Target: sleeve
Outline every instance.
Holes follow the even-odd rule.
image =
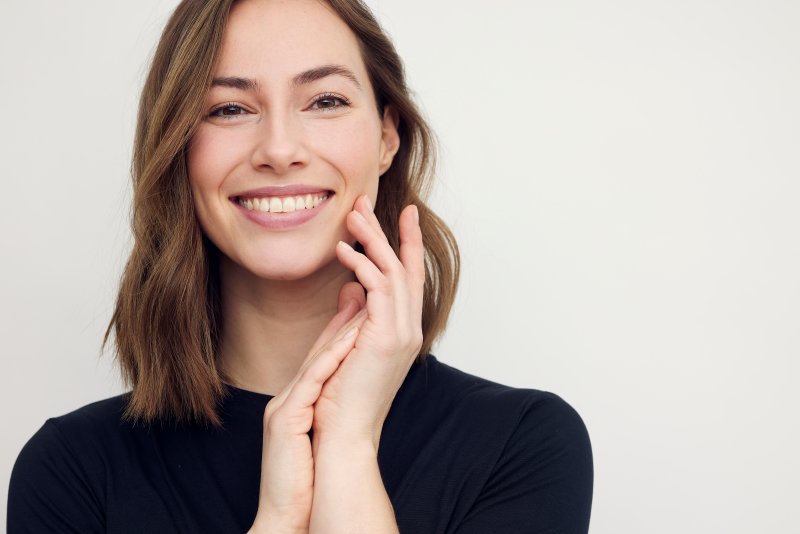
[[[70,448],[53,420],[49,418],[25,445],[18,456],[12,470],[8,495],[7,534],[60,533],[89,534],[105,532],[103,507],[84,469]]]
[[[590,441],[585,425],[576,411],[560,397],[552,393],[543,392],[544,396],[532,401],[524,412],[478,497],[460,525],[455,530],[455,534],[483,534],[490,532],[501,534],[584,534],[588,533],[593,487],[593,461]]]

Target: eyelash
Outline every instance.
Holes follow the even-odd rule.
[[[350,101],[343,96],[333,93],[324,93],[315,97],[311,104],[313,106],[324,100],[339,100],[341,104],[328,108],[319,108],[318,111],[326,112],[335,110],[342,107],[350,107]],[[236,113],[232,115],[220,115],[221,111],[227,108],[236,108],[239,110],[246,111],[242,106],[234,102],[228,102],[214,108],[209,114],[209,117],[214,117],[228,120],[240,115],[247,114],[245,113]]]
[[[350,106],[350,101],[344,97],[340,95],[333,93],[323,93],[314,98],[312,105],[316,104],[323,100],[328,100],[328,99],[341,101],[342,105],[335,106],[332,108],[325,108],[319,110],[321,111],[328,111],[336,109],[342,107],[346,107]]]
[[[238,113],[231,115],[224,115],[220,114],[222,110],[229,108],[236,108],[240,110],[245,111],[243,107],[233,102],[227,102],[213,109],[208,115],[210,117],[214,117],[223,119],[228,120],[244,113]]]

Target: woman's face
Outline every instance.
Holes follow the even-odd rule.
[[[197,215],[204,232],[231,262],[263,279],[299,280],[336,260],[334,249],[338,240],[355,243],[345,226],[345,218],[359,195],[367,194],[374,205],[378,188],[378,177],[387,170],[399,144],[395,115],[389,106],[381,118],[354,33],[327,5],[315,0],[243,0],[232,7],[213,81],[205,102],[205,118],[192,138],[188,151],[188,171]]]

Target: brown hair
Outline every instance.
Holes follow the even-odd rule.
[[[194,209],[185,160],[186,148],[199,121],[233,0],[184,0],[174,11],[160,39],[140,99],[132,166],[133,193],[132,226],[134,245],[123,272],[115,309],[103,339],[103,349],[113,329],[117,357],[125,383],[133,388],[123,417],[133,423],[172,420],[178,422],[204,421],[220,427],[217,405],[225,394],[225,377],[216,361],[222,323],[217,265],[218,249],[202,234]],[[457,289],[460,265],[457,243],[445,223],[425,205],[435,167],[435,139],[410,96],[401,59],[368,8],[359,0],[324,0],[356,34],[381,115],[385,104],[398,110],[400,146],[389,169],[381,176],[375,212],[394,251],[399,253],[399,231],[396,224],[401,210],[408,204],[417,204],[425,249],[426,277],[422,319],[423,343],[418,359],[423,359],[444,329]]]

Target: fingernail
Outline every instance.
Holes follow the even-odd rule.
[[[415,221],[418,225],[419,223],[419,213],[418,208],[415,204],[413,209]]]
[[[350,339],[355,336],[356,332],[358,328],[357,327],[353,327],[344,334],[339,340],[340,341],[344,341]]]
[[[374,211],[374,209],[369,197],[365,196],[365,199],[366,205],[369,211]]]

